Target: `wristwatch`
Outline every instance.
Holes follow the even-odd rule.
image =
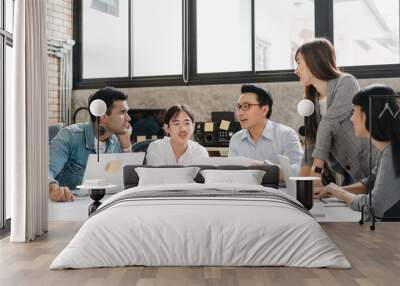
[[[312,168],[315,173],[321,174],[323,170],[323,168],[317,166],[313,166]]]

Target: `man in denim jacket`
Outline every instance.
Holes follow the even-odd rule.
[[[132,152],[132,147],[130,139],[132,129],[129,123],[130,119],[128,114],[127,95],[114,88],[106,87],[99,90],[90,97],[88,103],[88,107],[95,99],[101,99],[106,103],[107,109],[106,114],[100,117],[100,126],[97,125],[96,117],[91,114],[90,120],[85,123],[74,124],[61,130],[51,142],[49,148],[49,196],[52,201],[67,201],[74,200],[74,196],[69,189],[75,189],[77,185],[81,184],[89,154],[93,154],[97,152],[97,140],[99,139],[99,153],[111,153]],[[98,127],[100,136],[97,139],[97,129]]]

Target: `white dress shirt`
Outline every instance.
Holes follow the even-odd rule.
[[[228,156],[242,156],[262,161],[268,160],[273,163],[279,165],[279,155],[283,155],[289,158],[292,171],[295,176],[297,176],[300,170],[303,157],[303,151],[301,147],[299,139],[295,131],[291,128],[285,125],[276,123],[270,120],[268,120],[261,136],[255,144],[254,141],[251,137],[249,132],[247,129],[243,129],[233,135],[230,141]]]
[[[196,142],[189,140],[187,150],[180,157],[177,162],[171,144],[170,137],[164,137],[163,139],[157,140],[151,143],[148,148],[146,157],[147,165],[190,165],[196,158],[200,158],[209,157],[207,150],[202,146]]]
[[[99,148],[99,152],[98,153],[101,154],[106,153],[106,142],[105,142],[100,141],[99,143],[96,137],[94,139],[95,152],[97,153],[97,146],[98,146],[97,144],[99,144]]]

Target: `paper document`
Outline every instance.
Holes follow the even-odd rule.
[[[229,130],[230,122],[231,121],[221,120],[220,127],[221,130],[227,130],[225,131]]]
[[[205,122],[204,127],[204,132],[213,132],[214,128],[213,122]]]
[[[146,136],[137,136],[137,142],[145,141],[146,140]]]
[[[323,200],[327,203],[322,205],[324,205],[324,207],[347,207],[347,203],[344,202],[337,199],[337,198],[332,197],[330,198],[323,198]]]

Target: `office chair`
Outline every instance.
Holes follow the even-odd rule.
[[[135,152],[145,152],[146,154],[149,144],[158,139],[148,139],[146,140],[142,140],[144,141],[137,142],[132,145],[132,151]]]

